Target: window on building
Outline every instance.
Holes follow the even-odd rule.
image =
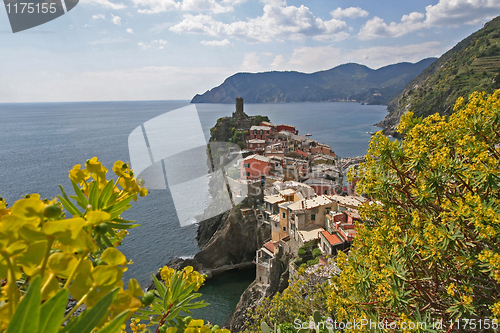
[[[311,214],[311,220],[314,221],[315,221],[316,215],[315,214]]]
[[[243,167],[246,168],[250,168],[250,164],[248,163],[244,163]]]
[[[326,195],[328,194],[328,190],[325,189],[324,192],[325,196]]]
[[[247,176],[250,176],[250,172],[245,172],[246,177]]]
[[[283,231],[286,232],[287,230],[286,231],[286,226],[283,226]]]
[[[283,218],[286,218],[286,212],[283,212],[282,215]]]

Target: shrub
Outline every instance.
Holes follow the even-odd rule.
[[[372,204],[363,206],[360,212],[366,224],[359,226],[348,261],[343,253],[339,254],[337,264],[342,271],[341,275],[332,279],[328,306],[339,315],[338,320],[350,321],[359,318],[390,318],[394,321],[434,322],[442,320],[444,331],[456,330],[451,324],[462,318],[500,318],[500,148],[500,89],[488,96],[484,93],[472,93],[467,105],[461,97],[455,105],[456,112],[447,119],[436,114],[423,119],[416,119],[408,112],[401,120],[399,131],[406,133],[403,143],[384,137],[380,132],[372,137],[365,164],[361,169],[362,178],[356,190],[374,199]]]
[[[62,330],[66,333],[87,333],[94,331],[109,333],[122,331],[124,322],[136,312],[136,317],[130,325],[132,331],[150,331],[145,326],[158,325],[156,332],[174,333],[178,330],[210,330],[202,320],[195,320],[179,315],[181,311],[188,314],[192,309],[209,305],[203,302],[192,302],[201,294],[193,294],[204,281],[204,277],[188,267],[180,272],[162,268],[163,284],[154,278],[157,291],[144,293],[136,279],[129,280],[127,290],[123,286],[122,275],[130,261],[116,248],[128,233],[127,229],[139,226],[133,222],[121,219],[120,214],[130,208],[131,201],[147,194],[147,190],[140,186],[128,164],[117,161],[112,168],[117,177],[116,181],[106,179],[107,170],[95,157],[87,161],[84,170],[77,164],[69,173],[74,195],[68,196],[62,187],[58,200],[41,199],[39,194],[31,194],[16,202],[9,209],[5,200],[0,198],[0,279],[7,283],[0,293],[0,331],[20,333],[58,332],[66,321],[70,320]],[[78,302],[75,306],[65,315],[69,294]],[[75,310],[84,303],[87,307],[78,317],[71,317]],[[139,324],[140,319],[149,320],[148,324]]]
[[[307,261],[307,266],[310,266],[315,265],[319,263],[319,258],[317,257],[313,259]]]
[[[322,253],[321,249],[317,248],[312,251],[312,255],[315,259],[316,258],[322,255]]]

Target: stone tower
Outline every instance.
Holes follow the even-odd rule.
[[[243,98],[241,97],[236,97],[236,111],[232,113],[234,114],[231,116],[234,118],[241,119],[245,119],[249,116],[244,113]]]

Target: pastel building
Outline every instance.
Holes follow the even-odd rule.
[[[295,202],[287,207],[289,215],[289,234],[291,239],[292,239],[300,246],[309,241],[314,239],[318,239],[318,233],[324,230],[325,224],[325,216],[332,208],[334,204],[327,196],[322,195],[310,199],[306,199]]]
[[[274,134],[272,127],[266,126],[257,126],[253,125],[255,126],[251,126],[249,132],[250,136],[250,140],[259,139],[259,140],[263,140],[267,142],[270,138],[270,136]]]
[[[247,149],[253,151],[264,152],[266,147],[266,141],[264,140],[256,139],[252,139],[247,141]]]
[[[266,176],[269,175],[271,168],[270,162],[270,158],[255,154],[247,157],[240,162],[240,179],[248,179],[255,180],[259,179],[261,180],[265,180]]]

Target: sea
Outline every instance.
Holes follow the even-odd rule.
[[[11,204],[26,194],[39,193],[42,198],[53,198],[60,194],[59,183],[70,192],[71,186],[68,176],[69,170],[76,164],[84,165],[86,160],[96,156],[110,171],[116,160],[129,161],[128,136],[134,129],[151,119],[177,109],[191,105],[187,100],[169,100],[165,101],[84,102],[50,103],[0,103],[0,195]],[[151,275],[173,258],[192,258],[199,250],[195,239],[197,224],[181,227],[175,211],[172,196],[168,190],[150,190],[149,195],[134,202],[131,209],[124,213],[123,218],[136,221],[142,226],[131,230],[119,249],[134,262],[124,274],[124,280],[135,277],[144,287],[151,282]],[[387,115],[386,106],[372,106],[349,102],[320,103],[245,104],[244,111],[249,115],[267,115],[272,123],[294,125],[301,135],[311,134],[311,138],[328,145],[341,157],[354,157],[366,154],[371,134],[380,129],[373,126]],[[242,292],[256,278],[253,269],[223,274],[208,281],[200,291],[210,306],[196,311],[195,316],[206,319],[213,323],[222,324],[234,309]],[[195,104],[205,139],[209,139],[210,129],[220,117],[230,116],[235,110],[234,104]],[[172,131],[176,124],[170,122],[164,131]]]

